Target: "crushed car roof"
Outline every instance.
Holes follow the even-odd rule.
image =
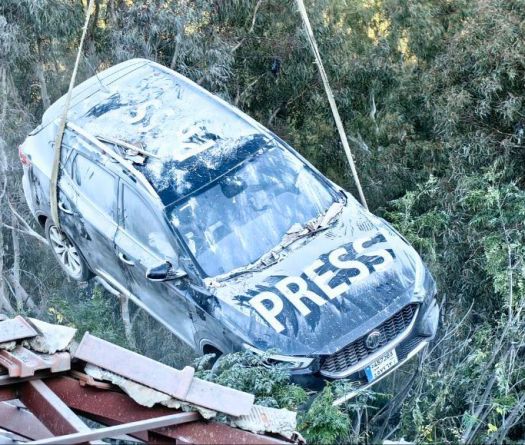
[[[246,115],[185,77],[151,61],[140,59],[133,59],[108,69],[89,79],[75,88],[68,119],[95,136],[117,139],[141,148],[152,154],[139,169],[153,186],[166,206],[201,185],[204,180],[213,180],[223,168],[224,163],[231,165],[235,159],[240,162],[242,157],[248,156],[262,144],[261,137],[268,135],[268,130]],[[62,97],[45,112],[42,126],[46,125],[59,118],[64,102]],[[191,181],[188,175],[195,176],[196,184]]]

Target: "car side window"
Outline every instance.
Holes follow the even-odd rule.
[[[101,210],[113,218],[115,217],[115,184],[116,178],[108,172],[80,154],[77,154],[73,161],[72,170],[72,175],[74,183],[78,186],[79,190],[94,204]]]
[[[175,258],[176,254],[168,239],[163,226],[157,217],[140,197],[127,186],[123,186],[123,203],[122,210],[123,226],[127,233],[133,237],[138,242],[162,258]]]
[[[71,164],[73,156],[72,153],[74,148],[80,143],[77,135],[70,130],[66,129],[63,137],[61,149],[61,166],[63,170],[70,175],[71,173]]]

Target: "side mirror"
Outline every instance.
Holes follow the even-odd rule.
[[[166,261],[158,265],[152,267],[147,270],[146,274],[146,278],[152,281],[157,281],[159,282],[172,280],[182,278],[188,274],[184,270],[179,268],[175,269],[173,265],[168,261]]]

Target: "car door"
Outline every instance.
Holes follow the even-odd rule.
[[[121,180],[120,185],[119,210],[119,225],[115,240],[115,249],[122,266],[129,273],[131,292],[140,301],[136,302],[147,310],[151,315],[166,326],[188,345],[194,348],[194,328],[186,296],[188,289],[188,278],[162,282],[151,281],[145,276],[148,268],[158,265],[165,261],[175,264],[178,256],[173,243],[171,232],[164,221],[160,210],[156,210],[126,182]]]
[[[63,202],[63,212],[69,211],[72,222],[71,227],[73,241],[77,244],[84,257],[93,271],[98,274],[102,271],[110,275],[120,283],[126,283],[126,277],[119,265],[113,247],[113,240],[117,230],[117,220],[116,222],[118,181],[116,176],[105,168],[86,152],[76,152],[71,163],[71,184],[73,197],[67,204]]]

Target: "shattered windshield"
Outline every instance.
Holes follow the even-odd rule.
[[[183,236],[189,248],[207,275],[214,276],[225,274],[254,262],[278,245],[289,230],[324,214],[335,200],[335,194],[302,162],[290,152],[276,145],[269,145],[266,149],[261,150],[238,166],[172,207],[169,216],[171,221]]]

